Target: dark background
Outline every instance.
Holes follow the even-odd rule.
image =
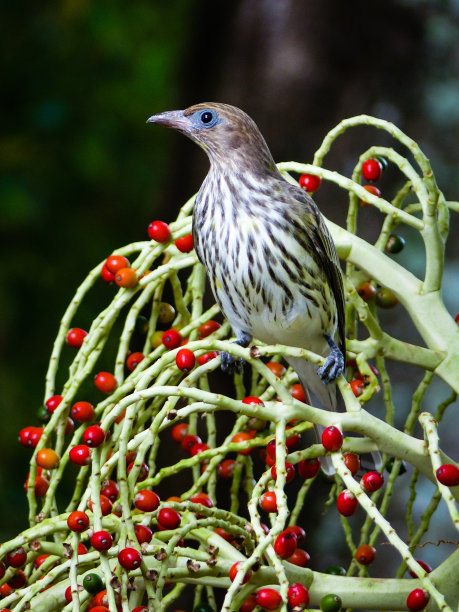
[[[333,0],[242,0],[229,2],[174,0],[168,2],[63,0],[52,3],[3,3],[0,24],[1,55],[0,204],[2,259],[0,293],[0,346],[3,357],[0,372],[0,456],[2,495],[0,499],[0,539],[12,536],[25,526],[25,500],[22,488],[29,452],[16,442],[18,429],[35,422],[35,412],[43,401],[45,370],[61,315],[86,273],[118,246],[147,238],[146,227],[154,218],[173,219],[182,203],[199,187],[206,170],[206,159],[197,147],[179,135],[144,123],[151,114],[208,100],[224,101],[242,107],[257,121],[277,161],[310,161],[326,132],[343,118],[365,112],[392,121],[417,141],[431,159],[439,183],[448,199],[457,199],[459,188],[458,158],[459,90],[459,4],[453,1],[390,0],[369,2]],[[360,155],[370,144],[391,144],[384,136],[364,128],[341,140],[325,165],[349,174]],[[456,220],[450,245],[445,299],[453,315],[458,309]],[[328,217],[339,222],[344,220],[345,202],[325,189],[315,198]],[[414,267],[421,256],[414,247],[406,256]]]

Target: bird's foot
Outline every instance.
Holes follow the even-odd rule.
[[[342,374],[344,370],[344,355],[330,336],[326,335],[325,337],[330,347],[330,353],[322,366],[318,369],[317,373],[325,385],[331,383]]]
[[[221,360],[221,367],[222,371],[228,374],[236,373],[241,374],[243,371],[244,360],[240,357],[236,357],[227,352],[220,352]],[[249,333],[245,332],[237,332],[237,340],[234,342],[245,349],[250,343],[253,337]]]
[[[244,360],[241,358],[235,357],[229,353],[224,351],[220,352],[221,360],[221,369],[224,373],[229,374],[237,373],[241,374],[243,371]]]

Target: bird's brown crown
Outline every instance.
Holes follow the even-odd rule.
[[[189,107],[183,111],[184,117],[189,118],[190,128],[186,133],[193,140],[202,146],[212,162],[223,166],[229,163],[246,166],[246,170],[261,170],[265,172],[276,171],[274,161],[266,143],[256,124],[245,112],[238,108],[230,105],[221,103],[211,102],[207,103],[200,103]],[[212,127],[200,127],[195,119],[208,110],[216,114],[218,118]]]

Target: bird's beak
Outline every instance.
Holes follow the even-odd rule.
[[[187,118],[182,110],[176,111],[169,111],[157,114],[152,116],[147,119],[147,122],[153,123],[185,132],[189,130],[189,122]]]

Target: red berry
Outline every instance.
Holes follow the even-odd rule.
[[[300,567],[305,567],[309,564],[310,558],[309,554],[305,550],[297,548],[293,553],[287,560],[290,563]]]
[[[360,467],[360,462],[359,458],[356,454],[349,452],[343,453],[344,462],[347,468],[351,473],[353,477],[359,471]]]
[[[417,560],[417,563],[424,569],[426,573],[430,573],[432,571],[432,567],[427,563],[423,561],[419,560]],[[418,578],[419,577],[414,571],[410,570],[409,571],[410,575],[414,578]]]
[[[329,426],[323,431],[321,439],[322,444],[327,451],[335,452],[340,449],[343,443],[343,436],[341,432],[337,427],[333,426]]]
[[[282,532],[287,533],[295,533],[295,534],[297,538],[297,542],[298,544],[302,543],[305,539],[306,537],[306,533],[304,529],[297,525],[291,525],[293,526],[289,526]]]
[[[23,587],[27,583],[27,579],[26,575],[22,570],[18,570],[14,575],[10,577],[6,584],[10,587],[14,589],[19,589]]]
[[[302,606],[305,607],[309,602],[309,593],[307,588],[299,583],[290,586],[287,594],[289,605],[292,607]]]
[[[138,606],[131,611],[134,612],[148,612],[148,608],[145,606]]]
[[[65,591],[64,594],[65,599],[67,602],[71,602],[72,600],[72,593],[71,586],[68,586]],[[79,591],[83,590],[83,589],[82,585],[77,585],[77,590]]]
[[[207,363],[218,356],[218,352],[212,351],[214,352],[209,352],[204,354],[197,357],[197,361],[199,365],[203,365]]]
[[[34,562],[34,566],[37,568],[39,568],[46,560],[50,555],[48,554],[42,554],[35,558]],[[3,577],[0,570],[0,578]],[[4,569],[5,566],[2,564]]]
[[[320,186],[322,181],[321,177],[311,174],[303,174],[300,176],[299,183],[300,187],[309,193],[315,192]]]
[[[113,539],[110,533],[104,530],[100,530],[93,533],[90,540],[93,548],[100,552],[109,550],[113,544]]]
[[[352,391],[356,398],[362,395],[364,391],[366,386],[364,381],[363,380],[359,378],[355,378],[350,382],[350,386]]]
[[[360,285],[359,286],[356,290],[359,296],[366,302],[368,302],[375,297],[376,293],[376,289],[374,285],[373,285],[369,282],[365,282]]]
[[[30,426],[20,430],[19,435],[19,440],[22,445],[28,447],[35,448],[39,441],[43,432],[43,427],[36,427]]]
[[[442,484],[446,486],[451,487],[459,485],[459,469],[456,465],[450,464],[442,464],[436,471],[436,477],[438,481]]]
[[[194,354],[190,349],[184,348],[178,351],[176,355],[176,364],[179,369],[185,372],[188,372],[193,369],[196,359]]]
[[[364,185],[363,187],[366,191],[372,195],[379,197],[381,196],[381,192],[380,191],[376,186],[372,185]],[[360,206],[365,207],[369,207],[372,205],[365,200],[366,199],[361,199],[360,202]]]
[[[233,477],[233,473],[237,463],[234,459],[226,459],[218,465],[217,471],[219,476],[225,479],[230,479]]]
[[[274,491],[266,491],[260,498],[260,505],[263,510],[269,513],[273,513],[277,512],[277,502],[276,495]]]
[[[108,372],[103,372],[98,373],[95,377],[94,382],[95,386],[102,392],[108,394],[112,393],[116,388],[118,383],[114,375]]]
[[[157,242],[161,243],[165,243],[169,241],[171,237],[171,232],[168,224],[164,222],[156,220],[150,223],[148,227],[148,234],[151,239]]]
[[[384,482],[384,478],[379,472],[375,471],[371,471],[363,475],[360,482],[360,485],[364,491],[368,493],[372,493],[376,491],[381,488]]]
[[[54,411],[62,401],[63,397],[63,396],[59,395],[55,395],[48,398],[45,403],[46,408],[49,413],[53,413]]]
[[[174,441],[181,443],[183,439],[187,434],[189,427],[188,423],[179,423],[173,427],[171,431],[171,435]]]
[[[136,508],[142,511],[147,512],[151,512],[155,510],[159,507],[160,499],[158,495],[154,492],[147,489],[137,491],[134,497],[134,504]]]
[[[214,504],[211,498],[206,494],[202,492],[201,492],[194,495],[190,498],[190,502],[202,505],[208,508],[213,508]],[[202,518],[203,515],[196,513],[197,518]]]
[[[180,333],[175,329],[169,329],[163,333],[162,338],[162,342],[166,348],[170,349],[174,349],[180,346],[182,341],[182,337]]]
[[[115,283],[119,286],[125,288],[131,288],[135,286],[138,282],[137,275],[135,270],[129,267],[125,267],[118,270],[115,275]]]
[[[266,446],[266,452],[267,454],[270,458],[275,459],[276,457],[276,440],[274,440],[276,439],[270,440]],[[287,445],[285,445],[285,449],[286,453],[288,453],[288,449]]]
[[[35,496],[38,498],[44,497],[49,487],[49,480],[42,475],[43,471],[40,467],[37,470],[37,474],[35,479],[34,490]],[[25,484],[25,491],[27,492],[28,488],[28,484],[30,473],[28,474]]]
[[[111,513],[113,508],[113,504],[111,500],[106,496],[100,493],[99,498],[99,503],[102,516],[106,516]],[[88,505],[91,511],[93,511],[93,501],[89,499]]]
[[[90,457],[90,450],[88,446],[84,445],[79,445],[72,447],[69,451],[69,458],[71,462],[77,465],[83,466],[89,464],[91,460]]]
[[[184,451],[189,452],[191,451],[191,449],[195,444],[202,443],[202,441],[200,437],[196,435],[192,434],[187,434],[182,438],[181,445]]]
[[[256,602],[259,606],[265,610],[276,610],[282,602],[281,596],[278,591],[270,588],[264,588],[256,591]]]
[[[21,547],[17,549],[7,553],[5,558],[7,563],[10,567],[18,568],[22,568],[25,564],[27,560],[27,551]]]
[[[129,260],[125,257],[121,255],[110,255],[105,262],[105,265],[108,271],[115,275],[120,269],[129,267],[130,265]]]
[[[295,474],[295,470],[294,466],[290,463],[289,462],[285,462],[286,478],[286,483],[290,482],[294,478]],[[271,469],[271,475],[274,480],[277,480],[277,471],[275,465],[273,465]]]
[[[189,451],[191,456],[194,456],[203,452],[210,449],[210,447],[206,444],[201,442],[193,445]],[[208,459],[206,460],[202,459],[208,463]]]
[[[219,329],[221,326],[221,324],[213,320],[210,320],[198,327],[198,333],[201,338],[204,338],[208,336]]]
[[[301,440],[301,433],[297,433],[293,435],[286,438],[286,445],[289,451],[290,451],[296,448]],[[286,426],[286,431],[292,427],[288,426]]]
[[[349,489],[345,489],[338,495],[337,502],[337,509],[340,514],[344,516],[349,516],[353,515],[357,508],[358,504],[357,498],[355,496]]]
[[[263,401],[259,398],[254,396],[246,396],[242,401],[242,403],[250,405],[259,405],[264,406],[264,405]]]
[[[83,441],[88,447],[94,448],[100,446],[104,441],[107,435],[105,431],[98,425],[90,425],[83,433]]]
[[[166,507],[160,509],[157,516],[158,524],[165,529],[175,529],[180,525],[181,521],[181,517],[179,513],[175,510],[171,508]]]
[[[408,609],[414,612],[422,610],[426,607],[430,598],[429,593],[420,588],[417,588],[410,592],[407,598],[406,603]]]
[[[306,404],[307,400],[305,393],[301,384],[297,383],[298,384],[294,384],[290,387],[289,391],[293,398]]]
[[[119,487],[117,483],[110,479],[108,479],[103,481],[101,486],[100,493],[105,496],[113,502],[118,498],[119,494]]]
[[[140,567],[142,560],[142,556],[138,550],[130,547],[126,547],[118,553],[118,560],[121,566],[125,569],[129,571]]]
[[[137,366],[145,357],[143,353],[139,352],[134,352],[129,355],[126,360],[126,364],[127,368],[131,371],[133,371]]]
[[[89,526],[89,516],[85,512],[76,510],[70,513],[67,519],[67,524],[70,530],[77,532],[82,532],[86,530]]]
[[[80,348],[84,340],[87,335],[86,331],[80,328],[71,328],[68,332],[66,336],[66,340],[67,344],[75,348]]]
[[[191,233],[175,240],[174,243],[178,249],[178,250],[182,252],[187,253],[192,251],[194,247],[192,234]]]
[[[226,532],[223,528],[217,528],[214,528],[214,532],[225,540],[225,541],[230,542],[232,541],[233,537],[230,533]]]
[[[272,361],[267,363],[266,364],[266,365],[277,378],[281,378],[285,373],[286,369],[281,363]]]
[[[142,462],[136,479],[136,482],[141,482],[147,478],[149,472],[149,468],[147,464],[144,462]],[[128,477],[135,464],[135,461],[130,462],[128,465],[126,470]]]
[[[312,478],[319,472],[320,468],[320,462],[318,458],[311,458],[313,459],[308,459],[300,461],[297,465],[299,474],[302,478],[307,479]]]
[[[105,283],[113,283],[115,280],[115,274],[109,271],[105,264],[102,267],[101,272],[101,276]]]
[[[365,180],[371,181],[375,181],[380,178],[382,173],[383,167],[380,161],[372,158],[367,160],[363,162],[362,167],[362,174]]]
[[[79,401],[74,404],[71,409],[71,414],[74,419],[80,422],[89,422],[94,418],[95,412],[92,404],[86,401]]]
[[[134,528],[136,537],[139,544],[152,542],[153,535],[153,531],[148,527],[141,524],[136,524]]]
[[[239,567],[242,567],[242,562],[235,562],[231,567],[229,571],[229,577],[232,583],[235,580]],[[250,579],[253,573],[251,569],[250,568],[246,574],[245,572],[242,582],[242,584],[246,584]]]
[[[367,565],[371,564],[374,560],[376,555],[376,549],[369,545],[362,545],[357,548],[355,555],[355,558],[359,564],[363,565]]]
[[[247,597],[241,605],[239,611],[240,612],[251,612],[256,608],[257,604],[256,595],[253,593]]]
[[[283,559],[289,558],[294,552],[297,547],[297,537],[295,533],[291,532],[287,532],[283,531],[277,537],[274,543],[274,550],[279,557]]]
[[[88,549],[87,548],[83,543],[79,542],[78,544],[77,551],[78,555],[83,555],[88,553]]]
[[[254,435],[255,432],[251,433],[247,432],[237,432],[232,438],[232,442],[235,443],[240,443],[245,442],[252,439]],[[241,450],[237,450],[238,454],[245,455],[249,455],[252,449],[249,446],[249,448]]]

